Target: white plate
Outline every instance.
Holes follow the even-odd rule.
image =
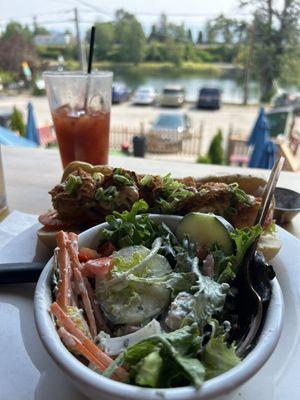
[[[32,301],[33,297],[34,285],[30,284],[21,285],[4,285],[0,287],[0,400],[87,400],[73,386],[63,379],[59,370],[46,353],[40,342],[34,325]],[[273,264],[282,289],[285,303],[285,312],[283,332],[278,345],[272,356],[262,369],[249,381],[243,386],[235,396],[231,396],[230,400],[298,400],[300,396],[300,381],[299,377],[300,361],[300,242],[284,230],[279,228],[279,236],[283,243],[283,247]],[[9,252],[8,246],[14,252],[14,243],[6,245],[6,252]],[[28,240],[32,239],[32,230],[29,231]],[[24,231],[22,239],[27,235]]]

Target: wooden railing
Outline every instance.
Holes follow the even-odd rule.
[[[131,151],[132,149],[133,137],[136,136],[144,135],[148,142],[148,152],[161,154],[164,153],[172,153],[180,155],[195,156],[201,155],[202,147],[203,128],[200,124],[200,128],[184,135],[171,132],[155,132],[155,134],[151,133],[148,128],[147,129],[143,123],[138,127],[131,127],[119,125],[112,125],[110,131],[110,148],[116,150],[120,150],[123,144],[128,144]]]
[[[227,151],[227,164],[229,165],[240,166],[247,166],[249,161],[250,149],[247,139],[245,136],[237,134],[230,134],[228,138]]]

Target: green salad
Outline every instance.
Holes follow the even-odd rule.
[[[235,230],[224,218],[211,214],[191,213],[180,219],[174,232],[164,223],[157,222],[147,214],[147,204],[143,199],[134,204],[130,211],[116,212],[106,218],[107,227],[99,232],[99,245],[97,249],[79,248],[76,235],[62,232],[58,234],[57,262],[55,266],[53,293],[54,299],[51,310],[56,322],[59,335],[67,348],[77,356],[81,354],[88,366],[106,377],[143,387],[166,388],[190,385],[200,388],[204,381],[215,377],[237,365],[241,360],[236,354],[237,343],[245,332],[244,319],[240,317],[238,274],[248,248],[263,231],[259,226]]]

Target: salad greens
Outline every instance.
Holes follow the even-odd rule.
[[[235,229],[235,233],[229,233],[230,237],[231,237],[235,244],[235,253],[229,256],[225,255],[223,250],[216,244],[210,247],[210,252],[213,256],[214,260],[214,267],[215,271],[214,275],[214,279],[218,281],[219,283],[232,281],[235,277],[238,270],[246,254],[247,250],[250,246],[257,238],[262,232],[262,228],[258,225],[256,225],[251,228]]]
[[[130,366],[131,379],[135,383],[142,386],[157,387],[167,387],[192,384],[199,388],[203,382],[205,374],[205,370],[197,355],[201,348],[202,342],[196,323],[170,333],[163,333],[159,335],[155,335],[130,347],[116,359],[104,373],[105,376],[111,376],[116,367],[125,363]]]
[[[100,246],[112,249],[109,254],[102,258],[89,260],[77,270],[75,278],[83,274],[78,290],[88,281],[88,290],[93,292],[93,302],[90,307],[97,308],[101,329],[94,328],[95,333],[91,334],[91,320],[85,321],[80,302],[76,306],[66,307],[65,311],[82,334],[91,339],[105,352],[105,357],[115,357],[110,363],[106,361],[106,369],[99,370],[104,376],[116,378],[120,372],[130,383],[145,387],[162,388],[193,385],[198,389],[206,379],[210,379],[230,369],[241,361],[236,354],[235,340],[241,340],[247,327],[243,322],[251,319],[243,307],[238,304],[239,286],[239,271],[249,247],[259,236],[263,230],[258,225],[251,228],[235,229],[223,221],[218,235],[210,235],[210,241],[202,240],[208,226],[212,229],[219,226],[211,223],[213,215],[201,214],[193,228],[200,239],[194,242],[186,229],[177,237],[165,223],[157,223],[147,215],[148,205],[143,199],[133,205],[131,211],[115,212],[106,218],[108,226],[100,232]],[[271,298],[271,288],[269,281],[274,275],[266,272],[264,261],[260,260],[259,274],[263,274],[264,278],[254,282],[265,304]],[[182,191],[181,183],[167,176],[163,178],[165,192]],[[55,273],[55,281],[58,286],[61,277],[57,267]],[[231,186],[235,196],[241,196],[236,187]],[[59,330],[62,337],[68,332]],[[119,177],[117,172],[113,178],[118,181]],[[225,243],[229,242],[225,253]],[[222,235],[227,235],[224,242]],[[143,184],[147,185],[146,177]],[[91,368],[98,369],[94,364]]]
[[[104,313],[109,320],[115,324],[134,323],[141,323],[160,314],[169,305],[171,297],[181,289],[185,289],[190,287],[192,283],[192,278],[187,274],[174,273],[166,258],[159,254],[157,254],[160,247],[160,242],[156,238],[151,251],[143,246],[132,246],[126,247],[114,253],[115,265],[112,270],[109,278],[105,280],[99,278],[96,282],[96,297],[102,305]]]
[[[100,240],[103,244],[106,241],[111,241],[116,248],[119,249],[123,247],[141,244],[149,248],[157,236],[158,230],[157,224],[154,223],[144,212],[148,210],[148,205],[144,200],[140,200],[134,203],[130,211],[125,211],[121,213],[114,211],[112,215],[105,218],[109,226],[101,231],[101,236]],[[138,214],[139,214],[139,218],[137,219]]]
[[[205,368],[205,379],[211,379],[232,368],[239,363],[240,360],[235,353],[236,349],[234,345],[226,343],[226,334],[222,334],[218,336],[212,336],[204,348],[203,352],[200,357],[200,359]]]

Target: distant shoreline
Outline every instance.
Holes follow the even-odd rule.
[[[235,74],[237,73],[241,75],[243,70],[241,66],[232,64],[218,63],[185,62],[179,65],[175,65],[169,62],[142,62],[138,64],[119,62],[101,61],[103,62],[94,62],[93,68],[102,70],[107,69],[115,71],[126,70],[133,72],[158,74],[159,73],[171,73],[172,75],[189,73],[194,74],[201,74],[204,76],[208,76],[221,77]],[[66,70],[74,70],[79,69],[79,64],[75,61],[66,61],[65,66]],[[49,64],[53,67],[59,65],[56,61]]]

